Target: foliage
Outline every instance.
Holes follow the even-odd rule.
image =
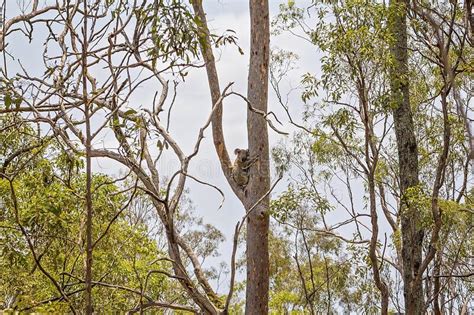
[[[0,218],[0,237],[2,244],[2,253],[0,257],[0,306],[17,310],[33,310],[37,312],[68,312],[67,304],[59,299],[48,300],[59,295],[57,290],[35,261],[27,240],[34,246],[35,254],[43,269],[60,283],[66,293],[71,295],[72,303],[77,306],[82,305],[81,296],[72,292],[81,292],[84,254],[84,199],[83,195],[85,180],[81,166],[65,181],[69,161],[64,159],[64,152],[58,151],[56,143],[48,143],[33,151],[26,152],[26,156],[19,156],[19,160],[13,162],[27,161],[20,170],[15,168],[22,164],[11,163],[8,173],[14,173],[14,177],[0,179],[0,197],[3,214]],[[152,296],[164,295],[170,285],[167,277],[158,274],[148,275],[151,268],[166,270],[170,268],[168,264],[155,261],[160,252],[155,241],[148,236],[147,227],[143,224],[131,222],[118,210],[126,204],[127,195],[121,192],[110,177],[98,173],[93,179],[94,195],[94,239],[98,240],[118,213],[119,216],[103,238],[98,242],[94,252],[94,276],[102,282],[124,287],[137,288],[147,279],[146,293]],[[130,309],[139,301],[137,294],[118,289],[112,289],[98,285],[94,289],[96,300],[96,309],[106,312]],[[28,141],[28,137],[17,137],[21,133],[34,137],[34,131],[29,125],[22,125],[24,127],[0,133],[0,149],[8,157],[8,153],[25,147],[32,144],[16,140]],[[9,117],[1,120],[1,129],[10,124],[16,118]]]
[[[428,264],[427,275],[449,273],[449,268],[466,264],[470,254],[464,252],[466,230],[472,229],[472,208],[468,204],[469,160],[466,148],[466,121],[459,109],[459,104],[452,92],[447,92],[447,101],[441,97],[449,84],[451,67],[458,67],[453,75],[460,84],[467,103],[473,92],[463,88],[469,74],[463,72],[471,48],[467,44],[462,22],[464,14],[462,3],[441,1],[436,4],[414,1],[409,8],[409,68],[407,77],[396,76],[398,81],[410,84],[410,96],[419,154],[420,184],[409,189],[405,196],[400,197],[399,187],[401,179],[398,171],[397,146],[393,123],[394,104],[390,101],[392,92],[389,85],[395,64],[390,49],[394,39],[390,26],[393,15],[400,14],[401,7],[388,7],[385,3],[374,1],[344,0],[340,1],[313,1],[309,7],[300,7],[294,0],[280,5],[280,10],[272,25],[275,36],[286,33],[302,38],[313,45],[315,53],[321,53],[319,74],[302,71],[300,96],[305,106],[293,109],[302,111],[304,126],[294,124],[300,129],[289,143],[281,143],[273,152],[278,167],[287,172],[289,187],[273,203],[273,214],[280,223],[292,226],[293,231],[312,233],[316,227],[305,229],[301,226],[315,224],[321,230],[346,235],[352,231],[352,237],[344,240],[350,245],[339,245],[353,263],[355,274],[366,280],[374,275],[367,267],[369,263],[368,250],[358,242],[369,238],[376,228],[376,255],[382,262],[379,266],[383,281],[388,285],[392,310],[403,311],[399,301],[403,301],[397,283],[402,278],[400,265],[403,248],[409,245],[401,243],[400,203],[408,202],[421,218],[420,224],[425,234],[424,250],[428,252],[435,245],[438,252],[436,262]],[[457,288],[452,291],[441,286],[441,294],[429,301],[456,296],[452,309],[461,309],[473,288],[462,278],[444,276],[439,281]],[[379,313],[380,291],[368,279],[354,291],[371,297],[365,300],[375,301],[364,312]],[[275,69],[287,73],[285,66],[280,60],[297,53],[276,48]],[[433,245],[430,241],[437,226],[436,211],[438,204],[441,215],[441,239]],[[304,206],[308,197],[330,211],[326,213],[318,211],[318,205]],[[441,175],[440,196],[433,194],[437,173]],[[448,150],[446,168],[440,173],[443,150]],[[472,274],[472,264],[458,273],[465,275]],[[359,297],[355,299],[356,310],[363,310]],[[426,289],[433,294],[434,278],[430,278],[433,283],[428,284]],[[448,41],[446,57],[443,62],[443,47]],[[309,279],[300,279],[300,286],[305,287]],[[373,204],[378,217],[374,220],[374,213],[369,211]],[[284,92],[276,85],[275,89],[280,96]],[[446,115],[443,115],[443,101],[446,105]],[[323,196],[324,203],[313,196]],[[459,252],[454,253],[455,241]],[[279,101],[286,109],[290,106]]]

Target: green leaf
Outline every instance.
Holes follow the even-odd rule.
[[[5,96],[4,103],[5,101],[5,106],[7,110],[11,107],[12,101],[11,95],[8,92]]]
[[[137,111],[133,109],[130,109],[124,112],[125,117],[126,116],[128,116],[132,115],[137,114]]]
[[[16,109],[19,109],[21,104],[23,100],[22,97],[20,97],[16,99],[15,98],[14,102]]]

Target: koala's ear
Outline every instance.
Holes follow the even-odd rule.
[[[237,147],[234,151],[234,154],[237,155],[239,154],[241,150],[238,148]]]

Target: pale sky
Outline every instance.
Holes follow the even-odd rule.
[[[192,162],[191,169],[199,178],[207,180],[221,188],[225,194],[225,201],[223,206],[219,211],[220,195],[210,188],[188,181],[190,189],[190,196],[196,207],[196,213],[203,216],[206,222],[213,224],[225,234],[227,239],[222,249],[223,257],[229,257],[231,252],[233,231],[236,223],[244,214],[243,207],[230,189],[222,174],[212,142],[211,130],[207,130],[205,139],[199,156]],[[222,90],[229,82],[234,82],[233,90],[246,95],[247,83],[249,37],[250,27],[249,22],[248,1],[240,0],[235,1],[225,0],[218,1],[204,1],[208,20],[211,30],[218,34],[228,29],[235,30],[239,45],[244,50],[245,54],[241,56],[236,47],[232,46],[225,47],[220,51],[215,51],[220,82]],[[195,140],[195,136],[189,138],[190,133],[196,135],[200,127],[207,118],[211,104],[207,79],[204,69],[199,69],[191,72],[185,83],[181,87],[181,92],[178,97],[178,102],[173,116],[181,119],[176,119],[172,129],[181,144],[190,151]],[[246,121],[246,104],[235,97],[224,100],[224,118],[223,123],[227,148],[233,160],[234,148],[247,148]],[[299,84],[301,73],[310,71],[314,73],[319,68],[319,58],[315,48],[304,42],[289,35],[283,35],[271,38],[271,47],[295,51],[300,57],[298,67],[288,79],[295,86]],[[270,88],[269,110],[274,111],[284,124],[287,120],[276,99],[275,94]],[[304,109],[298,94],[294,93],[290,106],[296,114]],[[269,128],[270,144],[274,145],[285,136],[278,134]],[[270,1],[271,16],[275,16],[278,11],[279,4],[287,1]],[[276,188],[274,195],[285,188],[286,184],[282,180]],[[278,128],[288,132],[293,131],[288,123]],[[296,115],[296,120],[301,119]]]
[[[212,142],[211,130],[206,130],[206,137],[199,155],[191,164],[191,171],[200,178],[208,181],[222,189],[225,194],[225,201],[223,207],[218,210],[221,200],[220,195],[209,187],[204,187],[192,181],[187,181],[190,189],[190,197],[196,208],[196,213],[204,217],[205,221],[212,224],[221,230],[226,236],[226,240],[221,249],[222,257],[216,260],[225,259],[228,264],[231,251],[233,233],[235,225],[244,215],[244,208],[230,189],[222,174]],[[250,27],[249,20],[248,1],[242,0],[222,0],[218,1],[204,1],[208,20],[211,30],[218,34],[228,29],[235,30],[239,46],[246,52],[242,56],[234,46],[228,46],[219,51],[215,51],[220,82],[222,90],[229,82],[235,82],[232,89],[245,95],[247,88],[247,81],[249,38]],[[180,143],[190,152],[196,137],[189,134],[196,135],[199,129],[209,114],[211,103],[207,79],[204,69],[198,69],[191,72],[182,86],[173,115],[176,119],[172,131]],[[247,148],[246,121],[246,104],[235,97],[224,100],[224,116],[223,123],[227,148],[233,160],[234,148]],[[287,34],[271,38],[271,48],[292,49],[300,55],[299,65],[300,70],[295,70],[288,80],[295,86],[299,84],[301,73],[309,71],[315,72],[319,65],[319,60],[315,48]],[[287,120],[278,103],[273,92],[270,87],[269,110],[274,111],[284,124]],[[303,105],[296,92],[290,107],[297,113],[302,111]],[[287,1],[270,1],[271,16],[275,16],[278,11],[279,4]],[[284,137],[269,129],[270,143],[275,144]],[[276,188],[274,195],[285,188],[286,184],[282,180]],[[293,131],[288,123],[279,128],[288,132]]]

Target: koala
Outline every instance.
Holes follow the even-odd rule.
[[[234,180],[239,186],[244,187],[246,186],[249,180],[249,169],[253,161],[250,158],[249,153],[247,149],[241,149],[237,148],[234,152],[237,157],[234,161],[232,168],[232,176]]]

